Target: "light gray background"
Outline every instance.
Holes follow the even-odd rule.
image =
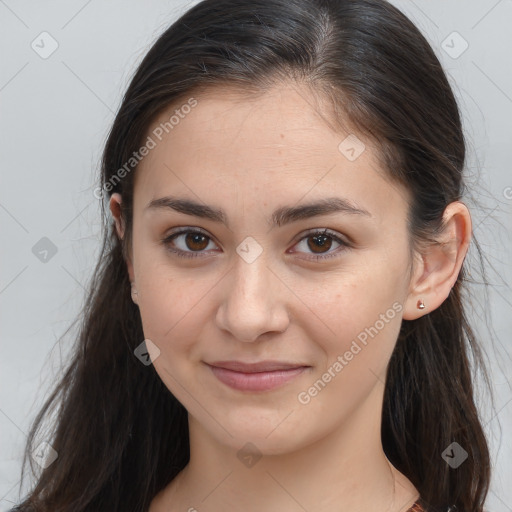
[[[100,228],[99,201],[93,196],[102,146],[120,100],[134,69],[157,36],[194,2],[154,0],[148,1],[55,0],[51,1],[0,0],[0,133],[1,184],[0,191],[1,258],[0,289],[1,339],[0,378],[0,512],[17,502],[22,451],[29,426],[69,350],[72,336],[55,343],[81,309],[83,292],[99,252]],[[489,408],[488,397],[478,400],[490,439],[495,472],[487,505],[490,512],[512,511],[512,413],[511,366],[512,296],[511,292],[512,204],[512,74],[510,49],[512,45],[512,0],[403,0],[395,2],[417,25],[428,38],[446,68],[462,109],[469,146],[468,169],[471,187],[484,208],[471,208],[474,232],[496,271],[489,274],[492,285],[488,304],[476,285],[474,296],[487,305],[496,340],[491,345],[482,312],[471,313],[489,354],[496,398],[496,411]],[[45,236],[58,248],[56,254],[43,263],[31,250]],[[55,52],[45,59],[32,49],[31,44],[52,48],[49,37],[39,35],[46,30],[59,45]]]

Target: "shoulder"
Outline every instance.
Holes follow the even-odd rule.
[[[416,501],[406,512],[426,512],[426,511],[422,504],[422,500],[420,499]]]
[[[449,506],[446,508],[441,509],[437,508],[433,508],[426,503],[423,499],[419,498],[406,512],[458,512],[457,506]]]

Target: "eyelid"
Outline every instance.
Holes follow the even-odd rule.
[[[185,251],[178,249],[171,248],[170,245],[173,239],[179,236],[186,234],[200,234],[212,241],[217,245],[219,245],[215,240],[215,238],[202,228],[189,226],[181,226],[183,227],[176,228],[169,233],[166,234],[160,241],[170,252],[180,256],[192,258],[195,257],[203,257],[204,252],[200,251]]]
[[[328,228],[312,228],[298,234],[292,242],[294,246],[311,236],[319,236],[323,235],[332,239],[341,246],[332,252],[322,253],[309,253],[310,255],[301,259],[316,261],[326,260],[332,257],[336,257],[339,253],[352,248],[354,244],[353,240],[349,236],[339,233]],[[207,253],[203,251],[184,251],[180,249],[171,248],[170,244],[173,239],[185,234],[200,234],[212,241],[217,245],[219,245],[215,240],[215,238],[202,228],[189,226],[182,226],[173,230],[160,240],[172,254],[173,253],[179,257],[189,258],[200,257]],[[299,251],[292,251],[291,254],[302,253]]]
[[[329,228],[312,228],[298,234],[291,242],[295,244],[299,242],[307,236],[324,234],[336,240],[337,238],[342,244],[350,245],[354,243],[354,242],[350,236],[340,233]]]
[[[333,251],[324,253],[309,253],[309,255],[302,258],[303,260],[320,261],[339,256],[339,254],[353,247],[353,241],[347,236],[341,234],[328,228],[312,228],[299,234],[293,243],[294,246],[312,236],[326,236],[330,238],[340,245],[340,246]],[[292,254],[299,253],[301,251],[292,251]]]

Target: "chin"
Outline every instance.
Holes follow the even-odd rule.
[[[285,425],[286,420],[276,428],[276,424],[270,427],[268,421],[259,421],[255,420],[252,424],[243,426],[238,426],[226,424],[225,426],[228,431],[233,437],[225,434],[219,441],[237,450],[237,456],[239,456],[238,452],[246,450],[250,451],[254,449],[262,455],[280,455],[292,452],[308,444],[307,439],[303,439],[297,429],[290,429],[290,427]]]

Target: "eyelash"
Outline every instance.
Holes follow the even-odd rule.
[[[324,260],[333,257],[350,248],[350,244],[345,241],[329,230],[326,229],[322,230],[314,230],[306,233],[295,245],[310,237],[319,236],[327,236],[342,246],[338,248],[334,252],[326,253],[326,255],[315,255],[307,257],[306,259],[315,261]],[[202,257],[203,252],[197,251],[183,251],[179,249],[175,249],[171,247],[171,242],[180,235],[187,234],[196,234],[204,236],[210,240],[213,240],[206,233],[196,228],[187,228],[172,234],[169,236],[161,240],[168,250],[179,257],[188,258]]]

